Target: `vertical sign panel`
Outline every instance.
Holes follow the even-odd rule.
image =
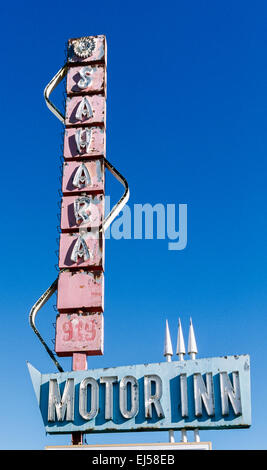
[[[61,216],[61,232],[59,246],[59,273],[57,306],[59,313],[56,326],[56,353],[61,356],[70,356],[77,353],[85,353],[89,355],[103,354],[104,264],[104,238],[100,228],[104,218],[105,179],[104,174],[106,114],[106,41],[104,36],[91,36],[69,40],[68,49],[65,122],[62,189]]]

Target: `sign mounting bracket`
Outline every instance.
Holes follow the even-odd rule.
[[[55,356],[42,337],[37,328],[35,324],[35,319],[38,312],[45,304],[56,291],[57,290],[58,278],[48,287],[48,288],[41,296],[36,302],[31,309],[30,313],[29,318],[30,325],[49,355],[59,371],[60,372],[64,372],[63,368],[61,366],[57,360]]]

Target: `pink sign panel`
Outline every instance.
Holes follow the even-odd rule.
[[[102,62],[106,62],[106,52],[107,54],[106,40],[104,35],[99,35],[97,36],[93,36],[74,39],[70,39],[68,45],[68,62],[74,63],[76,62],[81,63]]]
[[[81,234],[79,233],[61,233],[60,237],[59,256],[59,269],[70,268],[77,268],[104,269],[104,241],[101,233],[97,231],[85,232]]]
[[[104,295],[104,237],[100,228],[105,218],[105,191],[106,121],[106,40],[104,35],[69,39],[68,46],[67,72],[64,146],[63,155],[64,161],[63,165],[61,215],[61,229],[59,249],[59,274],[57,290],[57,308],[59,313],[56,329],[56,353],[60,356],[73,356],[73,365],[75,369],[86,368],[85,356],[103,354],[103,325]]]
[[[76,352],[83,352],[89,355],[103,355],[103,330],[104,324],[103,314],[94,313],[92,314],[83,315],[75,314],[64,314],[58,315],[56,323],[56,332],[55,351],[58,356],[69,356]]]
[[[82,159],[90,157],[97,157],[101,156],[105,157],[106,151],[106,145],[105,132],[103,128],[99,127],[85,127],[81,128],[66,128],[64,136],[64,160],[77,159]]]
[[[84,195],[72,196],[63,196],[61,207],[61,230],[64,231],[76,230],[82,227],[85,228],[98,228],[104,219],[104,195],[100,194],[95,195],[89,194],[82,194]]]
[[[105,65],[85,65],[83,66],[73,67],[69,68],[67,76],[67,94],[80,93],[91,93],[93,92],[105,94],[106,81],[105,78]]]
[[[105,97],[101,95],[95,95],[91,96],[85,95],[87,96],[73,96],[72,98],[68,97],[66,101],[66,105],[65,122],[66,125],[85,124],[83,125],[98,124],[105,125],[106,105]]]
[[[71,162],[73,161],[63,163],[63,168],[62,191],[64,195],[71,194],[80,193],[85,191],[89,191],[104,192],[104,159],[98,159],[96,160],[85,160],[81,162]]]
[[[104,308],[104,276],[102,272],[91,272],[82,270],[80,271],[63,271],[59,273],[58,285],[57,308],[60,313],[66,313],[70,312],[74,314],[74,310],[86,312],[86,311],[103,312]]]

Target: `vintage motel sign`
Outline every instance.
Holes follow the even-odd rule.
[[[31,326],[60,372],[64,372],[57,359],[37,329],[35,321],[37,313],[53,294],[57,291],[57,311],[55,349],[57,356],[72,356],[72,370],[87,370],[87,355],[102,355],[104,347],[104,235],[105,231],[119,213],[129,198],[129,189],[127,181],[106,158],[106,59],[107,49],[105,35],[99,35],[68,40],[67,63],[62,67],[45,88],[44,95],[48,107],[65,127],[63,148],[62,191],[59,251],[59,276],[43,294],[32,307],[29,318]],[[105,216],[105,171],[106,167],[124,187],[124,193],[120,199],[107,216]],[[50,100],[50,94],[66,75],[66,105],[64,116]],[[72,443],[82,443],[82,436],[80,432],[72,434]]]
[[[248,355],[136,365],[131,366],[68,372],[57,374],[42,374],[29,364],[29,370],[42,416],[46,432],[50,434],[79,432],[90,433],[133,431],[156,431],[174,429],[215,429],[248,427],[251,423],[250,394],[250,361]]]
[[[129,188],[126,180],[106,158],[106,36],[90,36],[69,40],[67,62],[46,87],[44,94],[48,107],[64,125],[63,165],[59,252],[59,276],[32,307],[30,314],[30,324],[55,364],[60,373],[42,374],[28,363],[28,367],[46,431],[50,434],[71,433],[73,443],[82,444],[82,435],[88,432],[98,433],[105,432],[240,428],[251,426],[250,396],[250,367],[249,356],[234,356],[195,360],[196,347],[191,348],[192,359],[185,361],[135,365],[102,369],[87,370],[86,356],[103,354],[104,346],[103,332],[104,326],[104,275],[105,231],[120,211],[129,198]],[[56,322],[55,351],[58,357],[73,356],[71,372],[64,371],[36,328],[35,319],[38,311],[56,290],[58,315]],[[109,170],[125,188],[124,194],[109,214],[105,217],[105,169]],[[65,76],[67,97],[64,117],[49,99],[52,91]],[[184,356],[185,352],[180,346],[178,355]],[[165,356],[172,355],[167,347]]]
[[[60,223],[59,258],[58,262],[59,276],[33,306],[30,313],[30,324],[60,372],[63,370],[55,356],[39,333],[35,323],[36,314],[53,293],[57,291],[57,306],[58,314],[56,324],[55,352],[59,356],[73,356],[73,369],[83,369],[87,367],[86,355],[102,355],[104,346],[103,332],[104,324],[104,257],[105,247],[104,232],[119,213],[129,198],[129,188],[126,180],[106,158],[106,62],[107,48],[105,35],[99,35],[68,40],[67,62],[52,79],[45,89],[44,94],[47,105],[64,126],[61,215]],[[124,194],[108,215],[105,217],[105,169],[109,170],[125,188]],[[64,116],[50,100],[50,94],[66,75],[66,108]]]
[[[98,355],[103,353],[104,267],[104,235],[101,229],[104,220],[105,170],[104,160],[105,156],[106,100],[106,42],[104,36],[70,39],[68,46],[68,52],[66,90],[65,133],[64,137],[61,218],[61,230],[59,248],[59,272],[57,302],[58,315],[56,325],[55,353],[59,356],[71,356],[77,353],[86,353],[86,355]]]

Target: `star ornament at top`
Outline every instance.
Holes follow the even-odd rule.
[[[87,58],[91,56],[95,48],[95,42],[93,38],[87,37],[83,37],[73,43],[73,45],[74,53],[79,57],[83,58]]]

